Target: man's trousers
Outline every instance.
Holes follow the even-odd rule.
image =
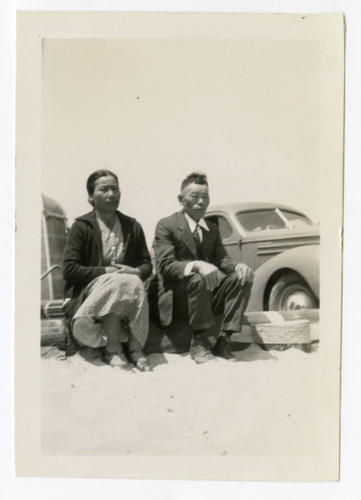
[[[215,321],[214,314],[223,314],[221,330],[232,332],[241,331],[243,318],[250,296],[252,284],[248,282],[242,286],[237,273],[233,272],[225,277],[219,285],[211,292],[206,289],[204,280],[200,274],[195,274],[187,277],[175,287],[173,298],[173,319],[188,322],[193,330],[204,330],[214,325]]]

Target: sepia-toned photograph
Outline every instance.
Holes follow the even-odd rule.
[[[255,14],[66,13],[18,12],[17,104],[17,280],[27,276],[26,299],[24,287],[17,287],[16,458],[18,475],[174,479],[223,479],[269,481],[337,481],[339,464],[343,138],[344,25],[343,15]],[[27,345],[28,367],[33,375],[31,390],[21,361],[26,353],[18,345]],[[32,335],[21,329],[26,316]]]

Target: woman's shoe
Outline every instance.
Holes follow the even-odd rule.
[[[140,346],[138,341],[136,340],[134,336],[131,336],[129,340],[127,345],[124,346],[129,358],[134,364],[139,371],[146,372],[152,371],[152,368],[148,361],[146,356],[143,353]]]
[[[105,349],[103,349],[102,352],[102,360],[106,363],[113,367],[119,367],[125,370],[129,371],[133,369],[133,364],[129,363],[127,359],[122,351],[114,352],[109,352]]]
[[[152,368],[149,363],[146,357],[141,357],[135,362],[135,366],[139,371],[144,372],[148,372],[152,371]]]

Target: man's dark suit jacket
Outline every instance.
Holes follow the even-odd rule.
[[[172,320],[173,301],[173,296],[172,291],[175,287],[184,277],[185,268],[188,263],[197,259],[197,251],[194,239],[183,211],[181,211],[159,221],[156,228],[155,235],[154,246],[159,284],[158,301],[159,311],[161,323],[164,325],[170,324]],[[235,269],[235,265],[229,257],[222,243],[217,226],[207,220],[209,231],[203,230],[203,234],[202,249],[205,261],[213,264],[219,269],[226,274],[232,273]]]

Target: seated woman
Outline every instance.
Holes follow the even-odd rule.
[[[151,367],[142,351],[147,337],[149,325],[148,304],[143,281],[149,277],[152,269],[150,257],[142,228],[136,220],[117,211],[120,199],[120,193],[117,175],[107,170],[98,170],[90,175],[87,181],[88,201],[95,209],[76,219],[70,230],[64,253],[63,266],[63,275],[66,282],[65,288],[66,298],[63,308],[69,321],[74,339],[81,345],[103,348],[103,360],[113,366],[118,366],[128,370],[133,368],[133,364],[141,371],[150,371]],[[126,344],[127,358],[124,353],[122,344]]]

